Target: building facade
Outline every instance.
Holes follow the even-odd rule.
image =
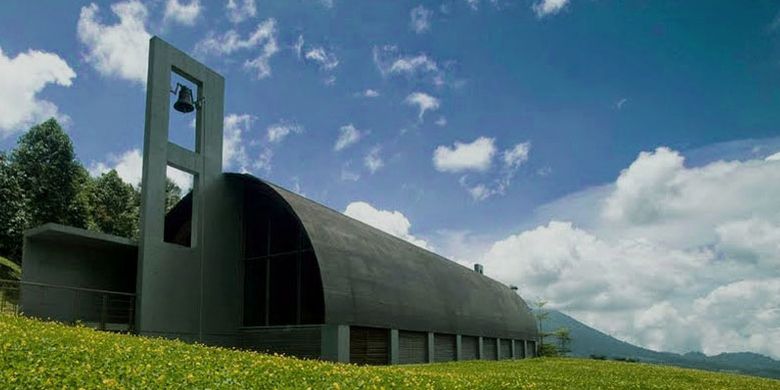
[[[141,229],[139,242],[57,225],[44,225],[25,234],[23,280],[32,283],[46,283],[129,294],[135,298],[129,320],[137,333],[335,361],[373,364],[419,363],[457,360],[522,358],[535,355],[538,333],[534,317],[525,302],[507,286],[435,254],[369,226],[294,193],[250,175],[222,172],[222,104],[224,85],[222,77],[156,37],[151,39],[144,152]],[[168,141],[171,72],[190,80],[197,90],[196,133],[194,151]],[[78,315],[67,304],[22,291],[22,307],[26,314],[63,320]],[[166,214],[165,210],[165,171],[170,166],[193,174],[193,190]]]

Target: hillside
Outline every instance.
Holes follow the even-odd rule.
[[[582,359],[530,359],[518,361],[486,362],[482,361],[391,367],[364,367],[298,359],[189,344],[175,341],[114,334],[38,321],[16,316],[0,315],[0,386],[4,389],[49,388],[57,387],[78,388],[294,388],[435,388],[486,389],[509,388],[560,389],[679,388],[704,389],[727,388],[777,389],[780,382],[773,380],[652,365]]]
[[[617,339],[588,326],[565,314],[558,311],[551,311],[548,319],[543,325],[544,331],[550,331],[562,327],[566,327],[570,329],[572,339],[570,356],[589,357],[593,355],[603,356],[612,359],[635,359],[643,362],[676,365],[676,366],[714,371],[736,372],[773,378],[780,379],[780,362],[759,354],[746,352],[734,353],[724,353],[713,356],[707,356],[701,353],[693,353],[680,354],[665,352],[658,352],[636,346]]]

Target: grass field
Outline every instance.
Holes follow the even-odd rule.
[[[353,388],[431,388],[488,389],[511,388],[548,389],[710,389],[780,389],[780,381],[652,365],[577,359],[532,359],[517,361],[485,362],[465,362],[410,366],[380,367],[365,367],[306,360],[188,344],[181,342],[98,332],[90,329],[37,321],[13,315],[0,315],[0,389],[59,388],[210,388],[304,388],[348,389]]]

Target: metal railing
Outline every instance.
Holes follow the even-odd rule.
[[[0,279],[0,313],[12,313],[69,323],[78,323],[101,330],[120,332],[134,332],[135,294],[122,292],[57,285],[34,282]]]

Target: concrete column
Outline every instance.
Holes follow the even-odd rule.
[[[455,358],[457,362],[463,360],[462,357],[462,336],[458,334],[457,336],[456,334],[456,354]]]
[[[524,350],[524,355],[526,358],[530,357],[529,354],[529,347],[527,339],[522,341]]]
[[[400,341],[399,340],[399,329],[390,329],[390,364],[393,365],[399,364]]]
[[[428,363],[433,363],[434,361],[435,352],[434,339],[434,333],[432,332],[428,332],[427,335],[427,357]]]
[[[501,349],[502,339],[500,338],[496,338],[496,352],[497,360],[500,360],[505,357],[502,356]]]
[[[481,337],[478,337],[478,358],[479,360],[483,360],[484,359],[483,344],[483,337],[479,336]]]
[[[516,342],[516,340],[512,339],[514,340],[509,340],[507,341],[511,343],[510,345],[511,351],[511,359],[517,359]]]
[[[349,343],[350,335],[348,325],[335,325],[327,324],[322,326],[321,343],[321,356],[323,360],[345,363],[348,363],[350,359],[349,352],[350,347]]]

